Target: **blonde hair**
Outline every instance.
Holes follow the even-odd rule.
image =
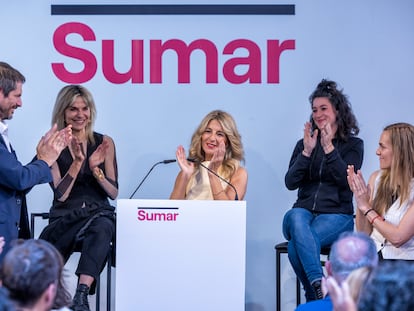
[[[349,286],[350,294],[353,299],[356,303],[358,302],[361,291],[364,285],[368,279],[370,275],[373,268],[365,266],[357,269],[351,272],[348,276],[345,281]]]
[[[80,85],[67,85],[60,90],[57,96],[53,110],[52,115],[52,125],[56,123],[59,129],[66,127],[65,118],[65,110],[71,106],[78,97],[81,97],[84,101],[86,105],[90,110],[90,121],[86,127],[86,133],[89,143],[90,141],[93,145],[95,142],[93,135],[93,125],[96,118],[96,107],[91,93],[84,87]]]
[[[221,110],[214,110],[205,116],[192,136],[189,154],[189,158],[194,158],[200,161],[205,161],[205,154],[202,148],[201,139],[202,135],[205,131],[210,121],[215,120],[219,122],[226,136],[227,140],[226,150],[222,167],[220,170],[224,178],[230,178],[234,173],[238,167],[241,161],[244,161],[244,152],[241,140],[241,136],[238,131],[236,124],[232,116],[228,113]]]
[[[391,167],[382,171],[382,173],[376,195],[373,200],[373,207],[380,215],[384,215],[393,203],[396,198],[400,197],[400,205],[409,198],[411,181],[414,177],[414,126],[407,123],[396,123],[386,126],[384,129],[384,133],[386,130],[389,134],[393,156]]]

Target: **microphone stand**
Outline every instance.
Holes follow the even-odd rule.
[[[136,188],[129,198],[131,200],[137,191],[141,186],[146,179],[155,167],[160,164],[166,164],[174,162],[176,162],[175,158],[170,160],[166,160],[160,161],[154,164],[147,173]]]

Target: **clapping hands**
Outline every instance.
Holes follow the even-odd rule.
[[[220,141],[218,147],[214,153],[209,165],[209,168],[215,172],[217,172],[218,169],[223,162],[225,156],[226,148],[224,141]]]
[[[364,179],[360,170],[355,173],[354,166],[352,165],[348,165],[347,174],[347,178],[349,186],[354,195],[357,205],[358,209],[364,212],[366,208],[369,204],[370,194],[370,187],[366,183]]]
[[[98,166],[105,161],[105,159],[109,145],[108,138],[104,137],[102,142],[91,155],[89,158],[89,166],[91,170]]]
[[[194,170],[194,164],[188,161],[187,160],[185,151],[184,147],[180,145],[180,146],[177,147],[176,154],[176,158],[181,170],[185,175],[190,176],[193,174]]]
[[[57,126],[55,123],[50,130],[41,138],[38,144],[36,149],[37,153],[37,158],[46,162],[50,167],[55,162],[64,148],[66,148],[72,139],[72,131],[71,124],[61,130],[57,130]]]
[[[303,141],[304,147],[304,151],[307,156],[310,156],[312,152],[316,145],[318,133],[318,129],[316,129],[312,131],[312,126],[310,122],[306,122],[304,126],[304,136]]]

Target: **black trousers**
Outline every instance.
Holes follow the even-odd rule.
[[[99,206],[92,206],[89,208],[76,208],[66,215],[61,217],[51,218],[49,225],[42,231],[40,238],[47,240],[55,246],[61,254],[66,263],[73,252],[80,252],[80,258],[76,272],[77,275],[85,274],[91,276],[96,280],[104,268],[107,257],[111,247],[111,241],[114,245],[115,239],[115,215],[112,208],[99,208]],[[96,281],[91,285],[91,295],[95,292]],[[115,247],[111,248],[114,252]]]
[[[91,276],[95,279],[97,279],[105,266],[106,260],[111,247],[110,244],[114,240],[115,232],[115,226],[113,220],[106,217],[96,217],[85,230],[84,236],[83,238],[76,247],[80,252],[80,258],[76,272],[77,275],[85,274]]]

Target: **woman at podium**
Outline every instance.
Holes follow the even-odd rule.
[[[177,176],[170,199],[224,200],[243,200],[246,192],[248,175],[246,170],[241,164],[244,160],[244,152],[240,134],[233,118],[229,113],[219,110],[214,110],[205,116],[192,136],[188,157],[183,146],[178,146],[176,153],[176,159],[181,170]]]

